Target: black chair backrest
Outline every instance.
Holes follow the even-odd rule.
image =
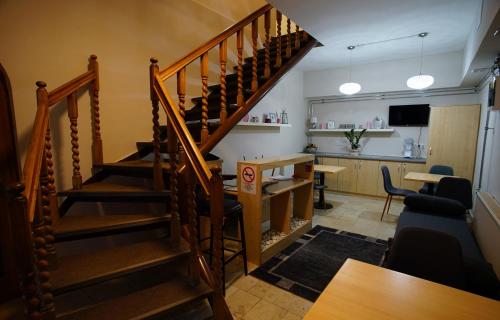
[[[456,200],[460,202],[468,209],[472,209],[472,187],[471,182],[467,179],[463,178],[449,177],[444,177],[439,181],[435,195]]]
[[[392,190],[394,190],[394,185],[393,187],[392,183],[389,170],[387,166],[381,166],[382,176],[383,174],[384,189],[387,193],[391,193]]]
[[[430,168],[429,173],[434,174],[449,175],[453,175],[454,173],[453,168],[449,166],[441,165],[434,165]]]
[[[461,246],[456,238],[448,234],[434,230],[412,227],[407,227],[400,230],[397,234],[390,249],[389,254],[384,266],[389,269],[407,274],[460,289],[464,289],[466,282]]]

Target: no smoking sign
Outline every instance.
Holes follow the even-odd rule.
[[[253,166],[242,166],[241,169],[240,176],[241,186],[240,190],[247,193],[256,194],[256,174],[255,167]]]

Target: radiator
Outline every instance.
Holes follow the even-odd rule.
[[[500,242],[500,203],[490,194],[486,192],[479,192],[477,195],[473,215],[472,228],[479,246],[486,260],[491,263],[496,274],[500,279],[500,250],[499,246]]]

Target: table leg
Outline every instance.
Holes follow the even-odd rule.
[[[325,202],[324,193],[324,189],[320,189],[319,192],[319,201],[314,204],[314,208],[319,209],[329,209],[333,208],[333,205]],[[320,185],[322,185],[324,186],[325,175],[322,171],[320,174]]]

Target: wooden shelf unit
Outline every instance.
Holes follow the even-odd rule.
[[[294,154],[250,161],[239,161],[237,165],[237,172],[238,200],[243,204],[245,230],[248,261],[258,266],[289,245],[312,227],[313,203],[313,185],[314,173],[313,169],[314,155],[308,154]],[[262,238],[262,223],[264,204],[265,200],[270,202],[270,228],[288,235],[262,252],[261,246]],[[289,165],[294,165],[294,179],[279,182],[262,188],[262,171]],[[292,216],[309,221],[307,223],[295,230],[291,231],[291,222]]]

